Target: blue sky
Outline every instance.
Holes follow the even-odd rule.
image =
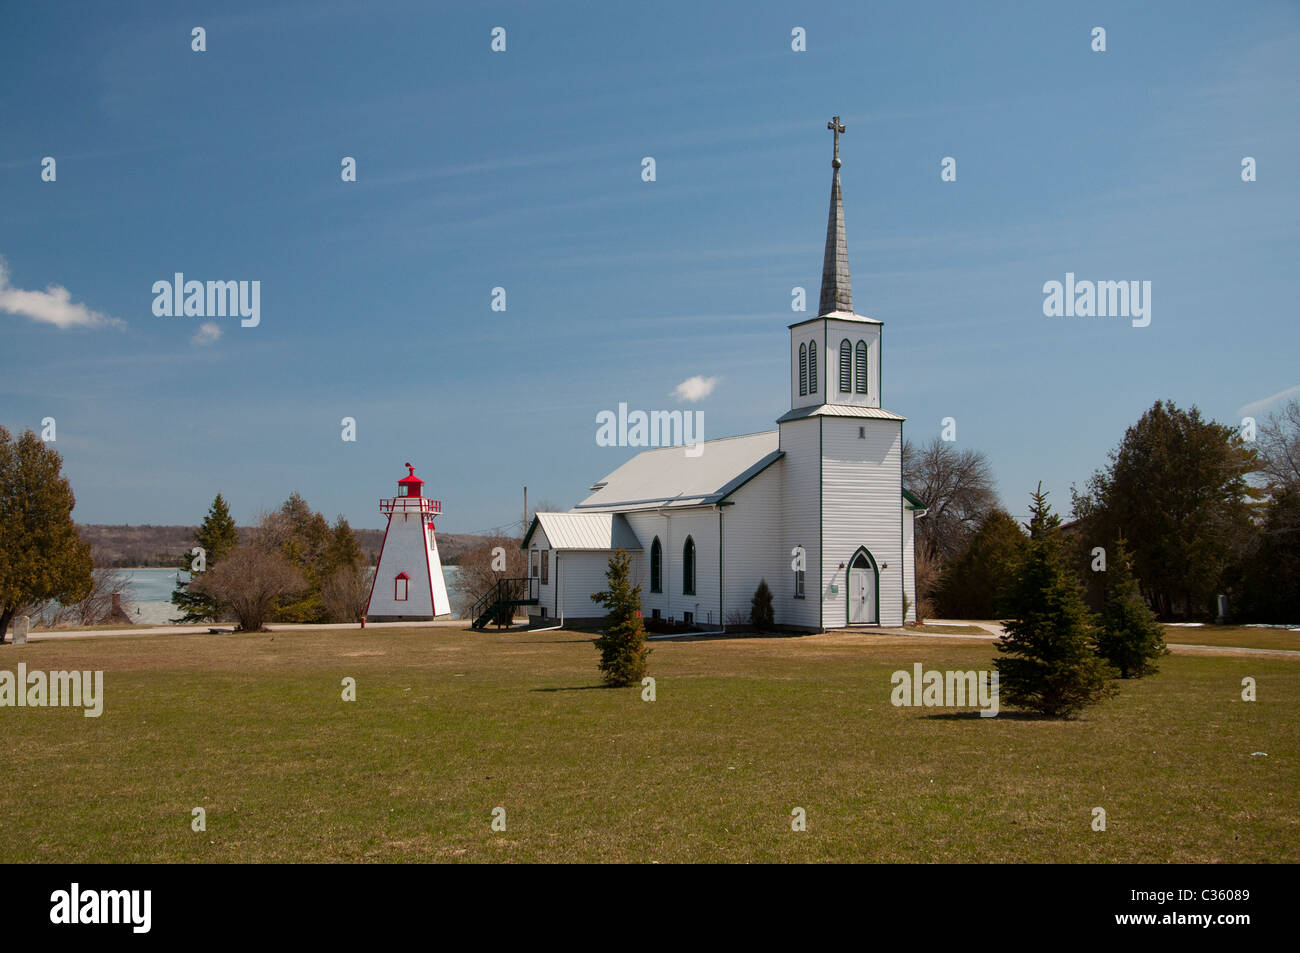
[[[325,514],[380,527],[376,505],[411,461],[444,503],[443,531],[478,532],[519,518],[520,492],[565,508],[635,451],[596,445],[596,412],[618,407],[703,410],[706,438],[769,429],[788,405],[787,329],[792,286],[807,287],[815,311],[830,180],[828,118],[843,117],[843,186],[856,311],[884,320],[883,406],[908,417],[907,438],[928,441],[948,415],[958,419],[958,443],[989,454],[1003,499],[1017,514],[1040,478],[1061,506],[1154,399],[1167,397],[1227,423],[1300,391],[1296,300],[1300,239],[1300,9],[1291,3],[805,5],[801,4],[375,4],[326,2],[305,4],[27,4],[8,9],[0,36],[0,257],[0,424],[19,431],[51,415],[84,523],[195,523],[219,490],[243,522],[297,490]],[[203,318],[154,316],[152,285],[180,271],[194,279],[261,281],[261,324],[216,317],[220,337],[200,344]],[[1152,321],[1044,317],[1042,284],[1070,271],[1082,279],[1152,281]],[[712,394],[681,404],[673,389],[694,375],[718,378]],[[341,157],[357,158],[358,182],[340,181]],[[1241,182],[1241,157],[1256,157],[1259,181]],[[957,158],[957,182],[940,182],[942,157]],[[1107,29],[1107,52],[1090,50],[1092,27]],[[357,419],[357,442],[340,440],[342,417]],[[57,181],[41,182],[42,157],[57,159]],[[191,51],[192,27],[206,28],[207,52]],[[642,157],[655,157],[657,181],[641,181]],[[806,29],[807,52],[791,50],[792,28]],[[506,52],[489,49],[495,26],[506,28]],[[496,286],[507,289],[507,311],[490,310]]]

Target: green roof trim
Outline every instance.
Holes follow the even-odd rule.
[[[536,514],[528,530],[521,543],[520,550],[527,550],[531,538],[535,530],[539,524],[539,520]]]
[[[929,507],[913,494],[906,488],[906,487],[902,487],[902,496],[911,504],[909,508],[914,509],[926,509]]]

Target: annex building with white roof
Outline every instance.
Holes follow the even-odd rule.
[[[837,116],[831,197],[818,315],[789,326],[790,408],[770,431],[706,441],[687,452],[680,446],[645,450],[593,485],[591,494],[568,513],[537,513],[523,541],[537,600],[528,608],[533,621],[591,621],[605,613],[589,596],[605,588],[609,557],[619,548],[630,554],[633,581],[641,584],[642,614],[712,629],[747,622],[754,592],[763,579],[772,590],[775,621],[780,629],[818,631],[857,625],[898,626],[915,619],[914,520],[925,515],[924,504],[905,490],[902,480],[903,417],[881,408],[882,322],[853,311],[841,188]]]

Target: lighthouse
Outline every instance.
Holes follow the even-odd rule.
[[[414,466],[407,462],[408,475],[398,481],[398,496],[379,500],[380,512],[387,516],[388,521],[365,615],[368,621],[428,621],[436,616],[449,614],[451,610],[436,544],[434,520],[441,512],[441,502],[423,496],[424,481],[414,475]]]

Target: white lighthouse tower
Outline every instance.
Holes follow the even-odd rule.
[[[424,481],[415,476],[413,466],[407,462],[409,474],[398,482],[398,497],[379,500],[380,511],[389,518],[370,594],[366,615],[367,621],[426,621],[451,612],[435,538],[434,518],[441,514],[441,501],[426,498],[423,494]]]

